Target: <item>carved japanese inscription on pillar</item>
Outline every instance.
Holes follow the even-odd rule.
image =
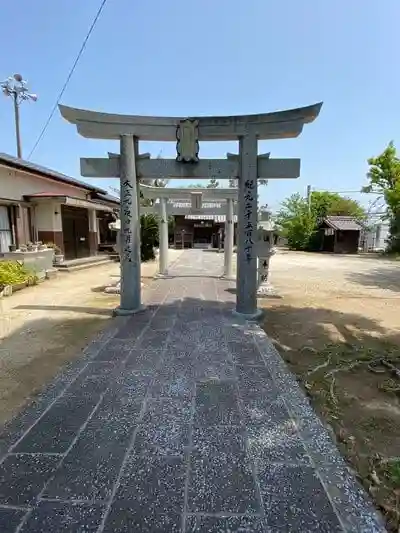
[[[198,125],[198,120],[187,119],[182,121],[178,124],[176,133],[177,141],[177,154],[176,161],[186,163],[197,163],[199,160],[198,154],[199,154]]]
[[[244,197],[245,201],[244,207],[245,229],[245,238],[244,247],[246,259],[249,263],[251,261],[253,252],[254,241],[253,236],[254,228],[252,220],[253,218],[254,192],[255,185],[253,181],[247,180],[245,183],[245,193]]]
[[[132,262],[132,231],[131,227],[132,217],[131,206],[132,208],[133,198],[132,189],[133,187],[128,178],[122,182],[122,189],[123,193],[122,196],[121,201],[122,214],[127,224],[124,224],[123,231],[121,235],[121,251],[122,259],[129,262]]]

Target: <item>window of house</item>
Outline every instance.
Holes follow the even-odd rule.
[[[13,244],[9,208],[6,206],[0,206],[0,253],[4,253],[9,251],[9,245]]]

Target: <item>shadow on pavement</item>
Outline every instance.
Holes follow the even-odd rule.
[[[112,316],[114,310],[110,309],[106,309],[98,307],[89,307],[69,306],[47,305],[21,305],[14,308],[20,310],[33,310],[54,311],[73,312],[91,314],[97,315]]]
[[[394,292],[400,292],[400,262],[389,267],[386,266],[381,269],[377,269],[366,272],[353,272],[349,277],[352,281],[364,286],[390,290]]]

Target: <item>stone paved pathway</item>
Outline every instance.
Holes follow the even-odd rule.
[[[25,533],[228,532],[383,532],[384,528],[365,495],[352,478],[332,442],[277,353],[257,325],[242,322],[232,315],[234,297],[232,283],[218,279],[224,256],[209,252],[188,251],[181,255],[171,270],[171,278],[155,281],[145,295],[148,310],[134,317],[115,319],[111,328],[88,347],[80,361],[66,370],[35,402],[11,423],[0,438],[0,531]]]

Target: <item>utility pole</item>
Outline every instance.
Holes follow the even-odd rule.
[[[312,189],[311,185],[308,185],[307,188],[307,202],[309,215],[311,212],[311,203],[312,193]]]
[[[22,151],[20,129],[20,118],[19,107],[21,102],[25,100],[37,101],[37,94],[29,93],[27,83],[20,74],[14,74],[13,76],[2,82],[0,82],[0,86],[5,96],[12,97],[14,106],[15,128],[16,134],[17,154],[18,158],[22,158]]]

